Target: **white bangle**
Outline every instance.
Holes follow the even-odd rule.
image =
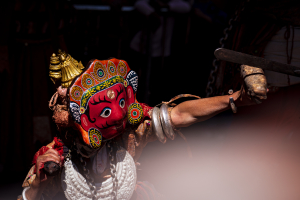
[[[30,190],[30,185],[29,187],[25,187],[23,190],[22,195],[22,199],[24,200],[28,200],[26,197],[25,193],[29,188]],[[44,200],[43,194],[41,197],[41,200]]]
[[[25,193],[29,188],[30,190],[30,187],[26,187],[23,189],[22,196],[23,200],[27,200]]]

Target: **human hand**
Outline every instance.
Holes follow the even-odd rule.
[[[49,182],[54,176],[50,176],[45,173],[44,170],[41,170],[45,167],[44,164],[50,161],[51,161],[58,164],[61,168],[62,165],[62,162],[64,158],[64,157],[59,155],[58,151],[57,151],[53,149],[49,149],[45,154],[38,156],[35,167],[36,169],[36,177],[31,186],[32,187],[39,188],[48,184]],[[46,165],[46,167],[49,167],[47,164]],[[52,165],[51,163],[50,165]]]
[[[255,102],[257,104],[262,103],[263,100],[267,99],[267,93],[268,91],[267,86],[267,82],[266,78],[262,69],[246,65],[242,65],[241,68],[241,73],[244,79],[244,85],[245,91],[251,100]]]
[[[235,103],[237,107],[241,106],[245,106],[258,104],[262,103],[262,100],[264,99],[260,99],[255,96],[249,95],[249,91],[247,91],[246,86],[243,85],[241,89],[233,94],[232,96],[233,96]],[[268,91],[268,89],[266,89],[266,94]]]

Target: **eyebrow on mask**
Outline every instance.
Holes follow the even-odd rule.
[[[117,90],[117,95],[116,100],[117,100],[119,96],[124,90],[125,89],[121,86],[119,86],[120,91]]]
[[[95,96],[93,99],[94,103],[90,102],[92,105],[96,105],[101,103],[105,103],[103,102],[107,103],[111,103],[111,101],[106,100],[105,95],[103,100],[102,101],[99,94],[99,98],[97,102],[95,99]]]

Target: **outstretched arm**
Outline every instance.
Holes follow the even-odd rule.
[[[229,97],[233,97],[236,106],[241,106],[250,105],[254,104],[246,94],[243,88],[242,90],[236,92],[231,95],[218,96],[214,97],[188,101],[182,103],[173,108],[171,112],[171,116],[172,122],[175,127],[186,127],[195,123],[199,122],[204,121],[226,110],[231,109],[229,102]]]

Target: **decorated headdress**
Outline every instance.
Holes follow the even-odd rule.
[[[87,70],[79,77],[75,81],[72,85],[69,92],[70,98],[70,110],[72,114],[73,118],[75,122],[80,123],[80,114],[83,114],[87,108],[88,102],[91,97],[95,94],[99,92],[107,89],[113,86],[118,83],[122,83],[125,87],[132,86],[134,93],[134,100],[136,94],[138,83],[138,77],[135,71],[131,71],[126,61],[115,59],[101,61],[99,60],[95,60],[89,65]],[[132,121],[132,125],[136,122]]]
[[[138,78],[136,73],[130,69],[128,65],[125,61],[116,59],[112,59],[103,61],[97,60],[91,62],[85,72],[76,78],[69,90],[70,105],[69,108],[74,121],[76,122],[76,125],[82,134],[84,142],[89,144],[94,148],[100,147],[102,138],[101,132],[95,127],[91,128],[87,131],[82,128],[81,123],[81,117],[79,117],[87,111],[88,103],[92,96],[100,92],[108,89],[117,84],[122,84],[125,88],[132,87],[133,95],[129,100],[132,109],[136,108],[136,118],[129,116],[128,120],[130,124],[135,124],[139,122],[143,116],[143,110],[139,103],[135,103],[135,97],[137,90],[138,82]]]
[[[80,62],[79,62],[73,58],[68,54],[60,50],[59,50],[57,56],[54,52],[50,58],[50,64],[49,71],[50,69],[49,75],[54,84],[58,83],[60,82],[62,87],[65,88],[69,87],[73,79],[81,73],[84,68],[80,60]]]
[[[69,100],[68,109],[75,124],[75,125],[80,132],[85,143],[93,148],[99,148],[103,139],[101,132],[98,127],[92,127],[87,130],[82,126],[82,115],[88,115],[89,103],[93,96],[103,91],[107,91],[116,85],[122,85],[127,92],[131,91],[127,97],[128,110],[126,110],[127,120],[130,125],[137,125],[143,120],[145,116],[148,116],[149,107],[143,104],[138,103],[136,99],[136,95],[138,84],[138,77],[135,71],[130,69],[126,61],[113,58],[109,60],[94,60],[90,61],[87,67],[82,71],[81,62],[78,62],[69,55],[60,51],[57,57],[54,53],[51,58],[52,66],[50,64],[50,76],[53,75],[52,80],[57,81],[61,78],[66,77],[62,82],[62,87],[68,87],[67,93]],[[56,62],[59,58],[60,63]],[[58,64],[60,66],[55,68]],[[51,66],[53,70],[51,71]]]

